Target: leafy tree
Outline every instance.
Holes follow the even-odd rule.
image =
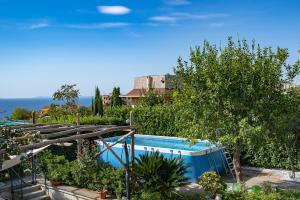
[[[120,96],[120,87],[114,87],[112,93],[111,97],[110,104],[112,107],[119,106],[123,105],[122,104],[122,100]]]
[[[272,112],[271,119],[272,119],[268,125],[269,125],[268,129],[276,133],[275,138],[284,148],[288,159],[289,166],[292,171],[292,177],[295,178],[295,167],[297,163],[297,159],[299,159],[300,145],[300,90],[297,88],[292,88],[287,91],[285,95],[278,97],[280,102],[279,106]]]
[[[60,89],[56,91],[53,95],[53,99],[56,100],[62,100],[65,104],[69,106],[74,105],[78,102],[78,98],[80,94],[79,90],[75,89],[76,85],[76,84],[69,85],[65,84],[67,85],[62,85]]]
[[[94,115],[98,115],[103,116],[103,109],[102,96],[100,95],[100,91],[98,87],[98,85],[95,90],[94,108]]]
[[[13,118],[11,119],[18,120],[27,120],[31,119],[31,111],[21,108],[16,108],[13,112],[11,117]]]
[[[159,95],[155,93],[151,90],[149,91],[148,91],[144,97],[142,97],[139,103],[142,105],[147,106],[162,105],[164,103],[164,99],[162,95]]]
[[[185,113],[179,117],[177,122],[189,121],[188,125],[183,126],[182,133],[189,137],[196,138],[207,138],[214,141],[218,140],[231,149],[233,153],[234,166],[238,182],[242,181],[240,159],[244,146],[252,144],[253,138],[269,132],[266,125],[276,118],[271,115],[277,109],[284,104],[284,99],[286,92],[283,86],[283,80],[292,81],[299,72],[300,61],[292,65],[286,63],[289,55],[287,49],[279,48],[274,52],[271,47],[262,48],[253,41],[250,48],[246,40],[234,42],[230,37],[227,44],[224,48],[217,49],[215,45],[211,45],[209,42],[205,41],[202,49],[197,47],[190,52],[190,63],[178,58],[178,65],[175,71],[178,77],[182,78],[184,86],[183,89],[175,94],[174,103],[179,113]],[[189,105],[189,112],[184,111],[185,104]]]

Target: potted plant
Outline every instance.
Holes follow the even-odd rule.
[[[222,180],[220,176],[214,172],[205,172],[199,179],[199,185],[201,185],[204,191],[205,191],[209,198],[220,199],[221,199],[221,191],[225,191],[227,187],[226,183]]]
[[[51,186],[56,187],[60,185],[61,185],[61,174],[58,169],[53,169],[49,174],[49,178],[51,185]]]
[[[107,193],[107,189],[104,187],[101,188],[100,189],[99,187],[98,192],[100,199],[106,199]]]
[[[98,182],[94,182],[92,185],[92,189],[97,191],[100,199],[106,199],[107,191],[103,185],[99,182],[97,181]]]

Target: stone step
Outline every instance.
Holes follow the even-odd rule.
[[[22,189],[24,195],[24,193],[27,193],[36,191],[41,190],[41,187],[38,185],[30,185],[32,186],[27,186]],[[15,192],[17,193],[21,193],[21,189],[19,188],[20,189],[16,189]]]
[[[41,195],[43,196],[39,196],[34,198],[28,199],[31,200],[51,200],[50,196],[48,195]]]
[[[45,191],[42,190],[38,190],[36,191],[25,193],[23,193],[23,198],[26,199],[30,199],[45,195]]]

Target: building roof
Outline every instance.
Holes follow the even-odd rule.
[[[129,92],[129,93],[125,95],[121,95],[121,97],[141,97],[146,95],[147,91],[146,89],[134,89]],[[155,94],[162,95],[169,94],[171,90],[166,88],[153,88],[152,90]]]

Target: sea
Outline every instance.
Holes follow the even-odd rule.
[[[60,101],[55,101],[51,98],[41,97],[43,98],[21,98],[1,99],[0,97],[0,120],[4,120],[6,117],[10,117],[15,108],[22,108],[30,110],[40,110],[42,107],[50,105],[52,103],[56,104],[60,104],[64,103]],[[78,101],[81,106],[90,106],[92,103],[92,97],[80,97]]]

